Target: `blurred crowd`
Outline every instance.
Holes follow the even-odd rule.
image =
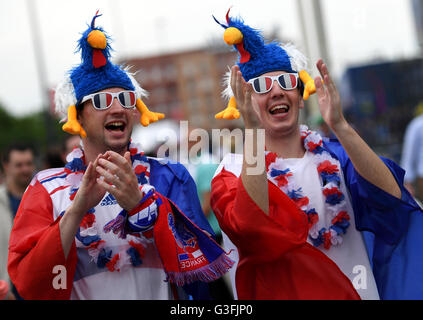
[[[1,152],[0,197],[0,298],[12,300],[21,298],[15,287],[9,278],[7,271],[7,262],[9,237],[14,220],[24,193],[27,187],[30,183],[35,173],[40,170],[48,168],[63,167],[66,162],[66,155],[75,147],[79,146],[80,140],[79,136],[69,136],[65,141],[62,147],[52,147],[43,155],[40,156],[37,151],[30,144],[26,144],[19,142],[12,143]],[[41,159],[41,165],[36,165],[39,155]]]
[[[0,299],[7,299],[11,300],[22,299],[8,276],[7,269],[7,262],[9,235],[24,192],[34,176],[38,171],[49,168],[65,167],[66,157],[75,147],[80,147],[81,139],[77,136],[68,135],[61,146],[51,146],[42,154],[31,145],[18,142],[11,143],[6,149],[0,150],[1,158],[0,185]],[[192,133],[192,128],[187,137],[179,137],[172,149],[181,150],[181,140],[186,139],[188,146],[187,155],[180,153],[173,155],[166,153],[171,159],[183,163],[196,183],[198,195],[203,211],[214,231],[218,242],[223,245],[221,229],[210,205],[211,182],[217,169],[224,152],[236,152],[235,139],[231,139],[228,146],[214,146],[211,139],[202,142],[207,144],[206,148],[201,147],[201,138],[197,136],[196,140],[191,137]],[[406,187],[419,203],[423,198],[423,102],[416,107],[415,117],[409,124],[404,134],[403,148],[401,154],[401,165],[405,170],[405,177]],[[234,295],[231,289],[229,273],[222,278],[211,284],[212,295],[227,299],[233,299]],[[320,116],[311,120],[311,125],[315,127],[321,135],[330,138],[336,138]],[[153,149],[149,151],[148,155],[155,157],[160,146],[158,143]],[[188,160],[183,158],[189,156]],[[209,134],[209,138],[213,135]]]

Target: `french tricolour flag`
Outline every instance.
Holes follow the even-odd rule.
[[[200,257],[202,255],[202,251],[199,249],[191,253],[186,253],[178,255],[179,261],[183,261],[186,260]]]
[[[296,82],[297,80],[295,75],[291,74],[285,74],[279,78],[279,81],[282,87],[285,88],[293,88],[296,86]]]

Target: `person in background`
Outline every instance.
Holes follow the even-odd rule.
[[[423,101],[416,107],[416,116],[408,125],[405,132],[401,160],[401,166],[405,171],[405,175],[404,179],[406,187],[413,196],[421,202],[423,199]]]
[[[323,137],[329,138],[332,139],[336,139],[336,137],[332,131],[326,123],[320,114],[314,119],[314,123],[316,126],[316,131]]]
[[[44,158],[43,165],[42,169],[57,168],[63,167],[66,163],[63,161],[63,157],[62,152],[63,147],[59,146],[49,146],[46,151],[43,158]]]
[[[198,196],[204,213],[216,236],[216,240],[219,244],[222,241],[221,230],[210,205],[210,199],[211,181],[216,170],[219,162],[216,156],[210,151],[212,143],[211,139],[204,140],[198,139],[189,139],[195,133],[195,129],[191,129],[186,137],[181,137],[181,139],[187,139],[187,147],[188,154],[186,159],[181,153],[180,157],[181,163],[183,163],[190,174],[193,178],[196,184]],[[206,149],[206,152],[201,152]],[[208,143],[207,146],[203,144]]]
[[[4,183],[0,187],[0,229],[0,280],[4,280],[11,284],[7,271],[7,262],[9,241],[9,237],[15,217],[23,195],[31,180],[35,172],[35,165],[34,152],[31,146],[19,143],[15,143],[6,148],[3,154],[2,161],[2,166],[4,171],[5,179]],[[12,295],[19,299],[20,297],[14,285],[10,285]]]
[[[66,158],[68,154],[72,152],[73,148],[80,147],[81,140],[79,136],[73,135],[67,135],[65,139],[64,143],[59,146],[55,145],[48,147],[44,158],[44,164],[43,169],[64,167],[63,166],[67,163]]]
[[[68,135],[65,140],[64,147],[64,149],[61,155],[62,155],[62,159],[64,163],[68,162],[66,160],[67,155],[71,153],[72,152],[74,148],[78,148],[81,147],[81,139],[79,136],[75,135]]]
[[[211,139],[206,140],[190,139],[194,129],[191,129],[186,137],[181,137],[181,139],[187,139],[188,158],[181,156],[181,161],[185,166],[193,178],[196,184],[198,197],[200,201],[202,210],[215,235],[215,239],[217,243],[222,244],[222,233],[219,224],[211,207],[210,203],[211,185],[211,181],[219,163],[217,159],[210,150],[212,143]],[[230,291],[227,283],[229,274],[225,274],[224,276],[214,281],[209,283],[210,293],[214,300],[233,300],[233,297]],[[194,146],[198,152],[194,154]],[[200,152],[206,148],[207,152]],[[207,146],[201,144],[208,142]]]

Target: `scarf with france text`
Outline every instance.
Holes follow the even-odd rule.
[[[149,162],[144,155],[138,151],[136,145],[131,145],[130,150],[135,172],[137,176],[142,173],[143,183],[140,187],[143,197],[137,206],[129,212],[122,210],[117,217],[106,224],[103,229],[106,233],[111,231],[124,239],[130,235],[139,235],[154,240],[166,274],[167,280],[179,286],[197,281],[209,282],[220,278],[231,268],[234,263],[220,246],[204,231],[195,225],[171,200],[156,192],[154,187],[148,184],[149,172],[149,166],[138,167]]]

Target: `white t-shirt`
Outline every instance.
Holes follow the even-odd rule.
[[[321,246],[319,249],[335,262],[340,269],[350,280],[360,296],[364,300],[380,300],[364,241],[362,235],[355,227],[355,221],[349,193],[345,185],[345,181],[341,170],[341,190],[346,197],[346,203],[350,218],[350,226],[343,238],[343,244],[336,246],[332,246],[328,251]],[[326,215],[324,209],[324,198],[316,165],[313,161],[313,154],[307,151],[303,158],[288,159],[284,159],[285,164],[288,166],[293,174],[292,178],[296,184],[302,187],[303,194],[309,198],[311,208],[315,208],[319,216],[318,227],[330,227],[330,221],[326,221]],[[226,156],[217,170],[216,175],[220,172],[223,167],[237,176],[240,176],[242,165],[242,155],[231,154]],[[224,241],[225,250],[229,250],[235,247],[226,235],[223,237]],[[231,270],[232,284],[234,285],[235,270]],[[232,269],[236,269],[235,265]]]

